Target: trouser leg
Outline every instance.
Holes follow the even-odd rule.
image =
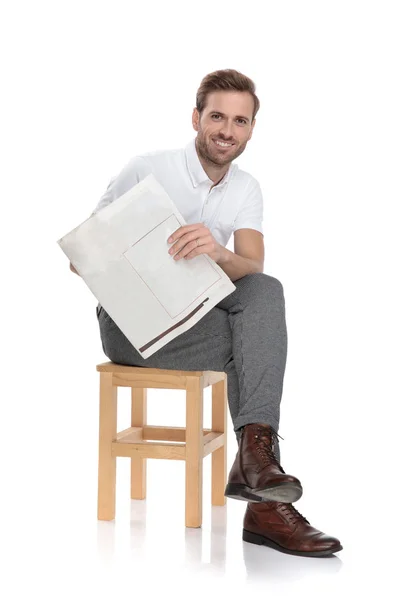
[[[98,315],[103,351],[115,363],[144,367],[185,370],[208,370],[223,371],[227,373],[229,408],[237,440],[240,434],[240,428],[249,423],[256,422],[268,423],[278,432],[281,400],[287,350],[287,339],[283,287],[277,279],[262,273],[246,276],[234,282],[236,290],[219,303],[191,328],[174,339],[147,359],[143,359],[103,308]],[[280,451],[278,444],[274,449],[279,461]]]
[[[227,310],[232,334],[232,351],[239,382],[238,408],[235,412],[234,431],[249,423],[262,422],[270,424],[277,432],[279,428],[280,408],[287,355],[287,335],[283,287],[279,280],[263,273],[257,273],[234,282],[237,289],[216,306]]]

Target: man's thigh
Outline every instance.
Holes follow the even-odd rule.
[[[232,337],[227,312],[221,308],[214,307],[199,320],[195,325],[172,340],[145,360],[126,337],[104,309],[101,306],[98,316],[103,351],[110,360],[117,363],[144,367],[179,370],[207,370],[224,371],[227,364],[232,358]]]

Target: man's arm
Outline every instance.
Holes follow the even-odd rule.
[[[264,266],[264,247],[263,234],[255,229],[244,228],[234,232],[234,253],[222,246],[223,255],[219,262],[217,263],[228,276],[232,282],[243,277],[248,274],[261,272],[263,274]]]
[[[233,282],[251,273],[263,272],[264,264],[264,250],[263,235],[259,232],[252,229],[242,229],[234,232],[234,253],[222,246],[223,256],[221,260],[217,263]],[[74,273],[80,276],[74,267],[70,261],[70,270]]]

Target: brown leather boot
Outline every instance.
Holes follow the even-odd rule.
[[[343,549],[339,540],[326,534],[311,526],[308,520],[299,513],[290,503],[272,502],[249,503],[244,517],[243,540],[255,544],[268,546],[281,552],[300,556],[321,557],[330,555]]]
[[[278,435],[270,425],[255,423],[245,425],[239,443],[239,448],[228,478],[228,482],[225,491],[225,496],[251,502],[262,502],[269,500],[287,502],[295,502],[302,496],[303,490],[300,482],[296,477],[286,474],[280,465],[273,451],[273,445],[277,439]]]

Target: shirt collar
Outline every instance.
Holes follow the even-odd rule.
[[[195,137],[186,145],[185,150],[186,162],[189,175],[191,179],[193,186],[196,187],[203,182],[208,182],[214,185],[214,183],[208,176],[204,170],[198,156],[195,144]],[[222,180],[218,183],[218,187],[224,185],[229,181],[237,167],[232,162],[227,172],[224,176]]]

